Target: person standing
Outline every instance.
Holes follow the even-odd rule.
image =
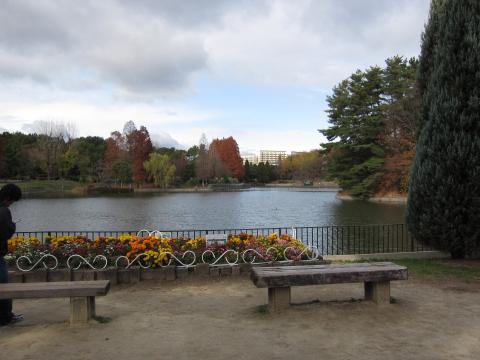
[[[0,189],[0,283],[8,283],[8,268],[4,257],[8,251],[8,241],[16,231],[16,224],[12,221],[12,217],[9,208],[11,204],[21,199],[22,195],[21,189],[17,186],[13,184],[7,184]],[[7,325],[24,319],[21,315],[17,315],[12,312],[12,299],[0,299],[0,326]]]

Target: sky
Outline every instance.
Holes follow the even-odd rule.
[[[356,70],[383,64],[386,58],[396,55],[410,57],[419,55],[421,34],[428,17],[429,0],[135,0],[0,0],[0,130],[28,132],[37,121],[55,121],[75,124],[79,136],[95,135],[105,137],[115,130],[121,131],[128,120],[147,127],[155,145],[187,148],[198,143],[203,132],[210,139],[234,136],[242,153],[254,153],[262,149],[294,151],[306,151],[317,148],[326,141],[317,130],[328,127],[326,99],[334,86]]]

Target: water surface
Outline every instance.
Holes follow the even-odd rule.
[[[143,228],[165,230],[190,229],[213,229],[308,226],[358,224],[380,224],[403,223],[405,206],[396,204],[378,204],[362,201],[344,201],[336,199],[336,192],[314,191],[293,191],[289,189],[274,189],[266,191],[216,192],[210,193],[179,193],[71,198],[56,198],[24,199],[11,207],[14,219],[20,219],[17,231],[118,230],[130,230],[135,231]]]

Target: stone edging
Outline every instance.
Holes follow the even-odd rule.
[[[199,264],[188,268],[176,266],[168,266],[152,269],[144,269],[138,266],[133,266],[127,269],[111,267],[99,270],[87,269],[71,270],[73,269],[57,269],[53,270],[39,269],[27,272],[23,272],[16,270],[9,270],[9,281],[12,283],[51,282],[60,281],[80,281],[103,280],[110,280],[111,285],[124,284],[131,284],[149,280],[162,281],[172,281],[186,279],[197,279],[216,278],[234,276],[250,276],[252,265],[243,263],[237,265],[211,266],[207,264]],[[331,261],[321,260],[303,260],[289,263],[256,264],[252,266],[274,266],[297,265],[295,266],[328,264]]]

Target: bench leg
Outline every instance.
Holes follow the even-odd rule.
[[[390,281],[384,281],[380,282],[364,282],[365,296],[365,300],[371,300],[378,304],[390,304]]]
[[[90,314],[90,318],[92,318],[96,316],[95,298],[95,297],[91,296],[93,297],[89,297]]]
[[[291,294],[290,287],[281,287],[279,288],[268,288],[268,307],[270,311],[275,312],[289,307],[290,305]]]
[[[95,297],[70,297],[70,323],[72,324],[87,323],[95,314]]]

